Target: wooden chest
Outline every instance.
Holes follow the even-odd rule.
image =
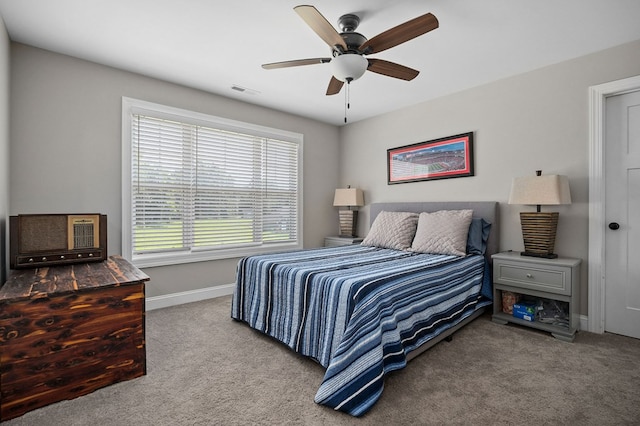
[[[14,271],[0,291],[0,420],[11,419],[31,410],[59,401],[84,395],[102,387],[141,376],[146,374],[145,322],[145,282],[150,278],[120,256],[113,256],[102,262]]]

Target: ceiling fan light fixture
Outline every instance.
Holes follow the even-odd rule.
[[[333,58],[330,63],[333,76],[340,81],[344,82],[356,80],[364,74],[368,66],[368,60],[359,54],[351,53],[344,53],[346,54],[339,55]]]

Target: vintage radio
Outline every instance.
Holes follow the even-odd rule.
[[[10,268],[15,269],[43,267],[47,266],[98,261],[104,261],[107,257],[107,220],[106,215],[96,214],[25,214],[10,217]]]

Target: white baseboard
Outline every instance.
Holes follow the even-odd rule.
[[[146,310],[148,311],[188,303],[214,298],[225,296],[233,294],[235,284],[228,284],[226,285],[218,286],[182,292],[165,295],[150,297],[146,298]]]
[[[579,318],[579,330],[583,330],[587,331],[589,330],[588,323],[588,316],[582,315],[580,315]]]

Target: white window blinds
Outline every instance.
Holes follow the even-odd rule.
[[[199,261],[205,252],[216,253],[214,257],[221,257],[220,252],[231,251],[228,257],[245,253],[241,250],[270,247],[280,249],[287,244],[299,245],[299,211],[300,189],[299,176],[300,142],[261,135],[250,126],[246,132],[236,128],[230,130],[219,126],[202,124],[202,120],[191,122],[162,114],[138,113],[134,111],[130,114],[131,156],[131,257],[139,259],[168,256],[183,258],[195,253]]]

